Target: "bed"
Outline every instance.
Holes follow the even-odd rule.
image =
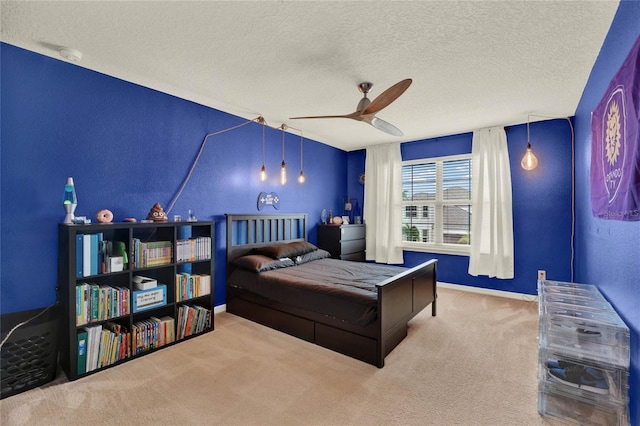
[[[408,322],[430,304],[432,316],[436,316],[436,260],[432,259],[412,268],[331,259],[324,251],[307,242],[307,214],[226,214],[227,249],[227,312],[234,314],[381,368],[385,358],[407,335]]]

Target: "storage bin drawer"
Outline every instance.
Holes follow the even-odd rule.
[[[539,386],[538,399],[538,413],[545,416],[551,416],[562,420],[562,422],[579,425],[595,425],[602,426],[629,425],[628,410],[626,406],[617,404],[596,404],[558,392],[553,388],[542,384]]]
[[[604,363],[599,363],[584,359],[569,357],[556,351],[541,348],[539,356],[538,378],[539,383],[562,394],[596,404],[614,404],[624,405],[628,404],[628,372],[626,368]]]

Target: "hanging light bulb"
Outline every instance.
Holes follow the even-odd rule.
[[[302,130],[300,130],[300,174],[298,177],[298,183],[304,183],[305,179],[304,177],[304,173],[302,171]]]
[[[258,120],[262,125],[262,166],[260,172],[260,180],[264,182],[264,180],[265,182],[267,177],[265,165],[265,122],[263,117],[259,117]]]
[[[285,146],[285,131],[286,125],[282,123],[281,127],[282,131],[282,159],[280,176],[280,180],[282,185],[286,184],[286,167],[284,158]]]
[[[538,163],[537,157],[534,155],[531,149],[531,145],[532,144],[528,143],[525,155],[523,157],[521,163],[521,165],[524,169],[529,171],[534,169],[537,167]]]
[[[527,140],[528,142],[526,152],[521,161],[522,168],[528,171],[532,170],[536,168],[538,164],[538,159],[533,153],[531,147],[530,140],[529,121],[528,117],[527,126]]]

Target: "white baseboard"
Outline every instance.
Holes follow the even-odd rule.
[[[226,312],[226,304],[222,304],[224,305],[215,306],[214,309],[214,314],[223,313],[221,312]]]
[[[512,292],[490,289],[470,286],[455,284],[441,282],[437,282],[437,287],[447,288],[462,291],[494,296],[501,297],[511,298],[519,300],[530,301],[538,302],[538,296],[534,295]]]

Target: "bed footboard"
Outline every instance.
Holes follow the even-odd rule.
[[[384,365],[384,358],[407,336],[407,323],[424,308],[432,303],[432,316],[436,316],[436,300],[437,296],[436,285],[436,260],[432,259],[378,285],[379,339],[378,356],[375,364],[381,369]]]

